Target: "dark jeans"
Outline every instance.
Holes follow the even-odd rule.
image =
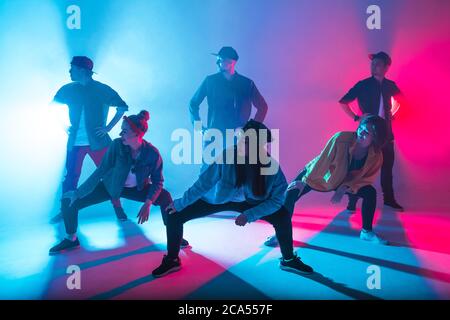
[[[373,220],[376,207],[376,189],[370,185],[366,185],[359,189],[355,195],[348,193],[346,193],[350,196],[357,198],[355,199],[361,198],[363,199],[362,208],[362,212],[363,228],[368,231],[371,231],[372,229]],[[305,194],[311,191],[313,189],[307,185],[306,185],[301,194],[298,189],[294,189],[287,192],[284,206],[292,217],[294,211],[295,203]],[[294,181],[300,181],[306,173],[306,170],[303,170],[295,179]]]
[[[393,186],[393,169],[395,156],[394,149],[394,142],[392,141],[384,145],[386,146],[382,149],[383,155],[383,163],[381,169],[380,180],[383,194],[384,202],[387,203],[395,201]],[[353,196],[349,194],[349,199],[348,208],[353,210],[356,208],[356,204],[358,197]]]
[[[214,213],[224,211],[231,211],[242,212],[255,206],[247,202],[230,202],[223,204],[210,204],[202,200],[199,200],[182,210],[168,216],[167,225],[167,238],[168,258],[174,258],[178,257],[180,246],[180,242],[183,236],[183,227],[184,223],[190,220],[207,216]],[[291,259],[293,256],[293,249],[292,226],[289,214],[283,206],[277,211],[270,215],[260,218],[270,223],[274,226],[282,254],[284,259]]]
[[[383,149],[383,162],[381,170],[381,177],[380,175],[381,184],[384,200],[386,202],[392,201],[396,198],[394,197],[393,182],[393,169],[395,157],[394,148],[394,141],[390,141]]]
[[[68,207],[69,201],[68,199],[64,199],[63,211],[64,223],[67,234],[73,234],[76,232],[78,225],[78,211],[89,206],[103,202],[107,200],[111,200],[111,198],[102,182],[100,182],[96,187],[93,192],[82,198],[75,201],[72,206]],[[141,202],[145,202],[149,186],[146,187],[139,191],[136,187],[132,188],[124,188],[120,197]],[[173,202],[170,194],[166,189],[162,189],[161,193],[153,204],[161,207],[160,208],[164,224],[167,224],[167,216],[166,209],[169,204]]]
[[[100,165],[102,159],[108,148],[107,147],[100,150],[93,151],[89,146],[75,146],[69,151],[68,149],[66,159],[66,173],[62,188],[62,192],[65,193],[69,191],[76,190],[80,176],[81,175],[82,165],[86,155],[89,155],[94,162],[97,167]]]

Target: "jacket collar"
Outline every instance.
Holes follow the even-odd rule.
[[[151,151],[152,144],[143,139],[143,143],[141,147],[141,152],[137,160],[138,162],[142,159],[144,159],[148,158],[149,154]],[[121,156],[125,156],[130,162],[131,160],[131,148],[121,143],[121,145],[120,152]]]

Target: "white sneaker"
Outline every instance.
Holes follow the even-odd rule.
[[[276,236],[277,235],[271,235],[273,236],[269,236],[264,243],[265,246],[274,247],[278,246],[279,245],[278,240]]]
[[[373,231],[368,231],[362,230],[360,234],[360,239],[362,240],[371,242],[375,244],[387,245],[388,243],[388,241],[383,239],[375,234]]]

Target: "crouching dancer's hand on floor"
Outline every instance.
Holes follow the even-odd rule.
[[[138,218],[138,224],[142,224],[148,221],[150,210],[152,203],[151,201],[147,200],[143,205],[140,210],[137,216]]]
[[[235,223],[236,225],[240,226],[244,226],[248,223],[248,219],[246,215],[242,213],[236,218]]]

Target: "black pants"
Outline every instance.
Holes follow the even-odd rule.
[[[362,212],[363,228],[368,231],[371,231],[372,229],[373,220],[376,207],[376,189],[370,185],[366,185],[359,189],[355,195],[348,193],[348,195],[357,198],[355,199],[361,198],[363,199],[362,208]],[[294,189],[287,192],[284,206],[287,209],[291,216],[293,215],[295,204],[303,195],[311,191],[313,189],[307,185],[306,185],[301,194],[298,189]],[[294,181],[300,181],[306,173],[306,170],[303,170],[295,179]]]
[[[78,225],[78,211],[92,205],[100,203],[111,199],[102,181],[96,187],[94,191],[82,198],[78,199],[69,207],[69,199],[64,199],[65,203],[63,206],[63,214],[65,227],[67,234],[72,234],[76,233]],[[132,200],[141,202],[145,202],[149,186],[147,186],[139,191],[136,187],[132,188],[124,188],[120,196],[121,197]],[[161,192],[154,204],[155,205],[160,206],[162,217],[165,225],[167,222],[167,217],[166,208],[172,201],[170,193],[163,188]]]
[[[395,201],[393,186],[393,169],[395,156],[394,149],[394,143],[395,142],[391,141],[384,146],[382,150],[383,154],[383,163],[381,169],[380,180],[383,194],[384,202],[387,203]],[[348,209],[355,210],[356,205],[358,198],[349,194],[349,198]]]
[[[383,151],[383,162],[381,170],[381,184],[384,200],[386,202],[392,201],[396,198],[394,197],[393,182],[393,169],[395,157],[394,148],[394,143],[395,142],[391,141],[384,146]]]
[[[224,211],[231,211],[242,212],[255,206],[246,202],[230,202],[223,204],[210,204],[202,200],[199,200],[182,210],[168,216],[167,225],[167,241],[168,257],[173,258],[178,257],[180,246],[180,242],[183,236],[183,227],[184,223],[190,220],[207,216],[214,213]],[[274,226],[282,254],[284,259],[291,259],[293,256],[293,249],[292,226],[290,215],[283,206],[277,211],[270,215],[260,218],[270,223]]]

